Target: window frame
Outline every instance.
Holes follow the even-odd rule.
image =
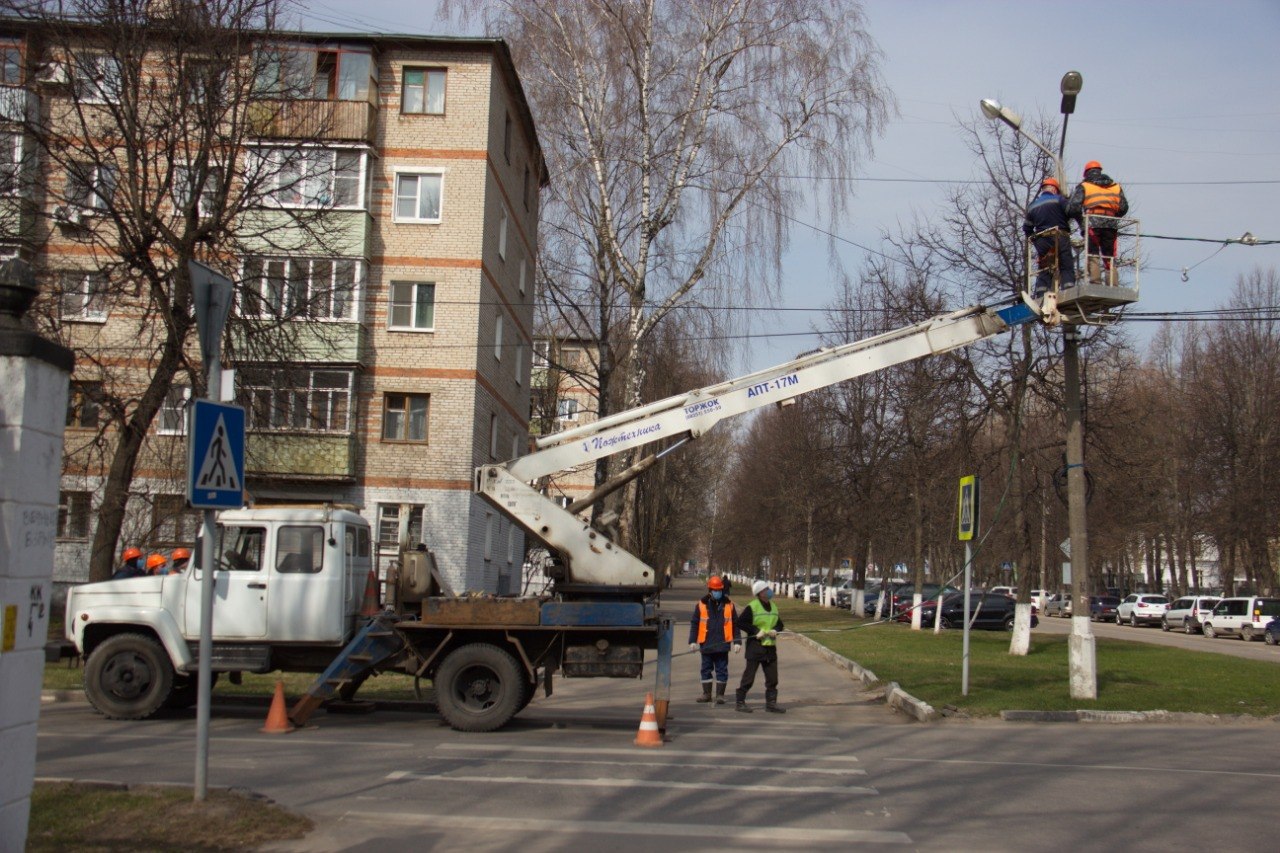
[[[241,286],[237,293],[239,315],[246,318],[298,320],[307,322],[338,323],[358,322],[365,270],[363,258],[331,257],[252,255],[241,259]],[[346,316],[336,316],[332,309],[342,288],[338,283],[339,270],[350,268],[352,274],[346,302],[348,307]],[[272,301],[268,293],[268,283],[274,280],[268,272],[272,264],[282,264],[280,310],[273,313],[269,308]],[[328,281],[325,286],[317,287],[316,269],[318,264],[328,264]],[[318,316],[315,310],[318,301],[326,302],[328,308],[326,316]],[[294,291],[300,283],[305,289],[301,303]],[[246,298],[250,293],[258,305],[253,307]],[[300,311],[291,309],[301,305]],[[297,274],[302,265],[301,275]]]
[[[510,216],[505,203],[499,202],[500,209],[499,214],[497,251],[499,259],[505,262],[507,258],[509,222]]]
[[[448,67],[432,66],[406,65],[401,68],[400,79],[401,88],[400,109],[400,115],[423,116],[444,116],[447,110],[448,96]],[[422,110],[408,110],[406,95],[410,87],[407,81],[407,74],[416,72],[422,74]],[[443,81],[440,93],[440,110],[429,110],[431,88],[430,83],[432,74],[442,75]]]
[[[157,414],[156,421],[156,434],[161,435],[182,436],[187,434],[187,409],[192,396],[192,386],[184,384],[171,384]],[[182,396],[180,403],[174,396],[174,392],[181,392]],[[168,417],[170,422],[165,423]]]
[[[62,273],[62,290],[59,296],[60,319],[64,322],[89,323],[104,323],[108,320],[110,310],[107,304],[107,290],[109,283],[101,273],[75,270]],[[73,297],[79,305],[68,311],[68,299]],[[93,307],[95,302],[100,306],[96,311]]]
[[[25,52],[22,39],[14,38],[0,39],[0,85],[11,86],[22,86],[25,82]],[[11,66],[16,70],[16,79],[9,79],[7,72]],[[17,61],[9,62],[12,54]]]
[[[188,163],[175,163],[173,167],[172,182],[170,189],[170,200],[176,213],[180,215],[184,213],[190,200],[187,196],[190,192],[190,177],[194,171]],[[210,218],[217,205],[217,198],[222,189],[223,171],[221,167],[216,166],[210,169],[205,185],[201,190],[196,209],[197,217],[203,219]]]
[[[89,105],[119,104],[123,73],[119,59],[106,52],[97,50],[88,50],[74,53],[71,58],[72,85],[71,90],[77,103]],[[114,76],[113,89],[106,85]],[[98,66],[88,74],[91,65]],[[114,66],[114,73],[109,69]]]
[[[238,401],[246,410],[246,429],[258,433],[328,435],[351,435],[355,427],[357,396],[355,392],[355,370],[338,366],[275,366],[253,365],[239,369]],[[343,375],[346,381],[345,388],[317,383],[321,374]],[[298,424],[300,414],[298,407],[299,402],[306,403],[301,415],[306,423]],[[271,381],[269,386],[254,382],[260,375]],[[325,410],[322,418],[316,414],[321,407]],[[343,420],[342,424],[335,423],[340,414]],[[305,385],[298,381],[304,376]],[[323,422],[323,426],[314,425]]]
[[[255,178],[259,185],[257,192],[262,207],[284,209],[350,211],[366,211],[370,186],[370,149],[365,145],[303,145],[295,147],[255,143],[245,152],[250,159],[246,172],[252,182]],[[354,155],[359,159],[355,171],[355,190],[350,203],[337,203],[339,180],[351,180],[350,173],[339,170],[338,158],[345,155]],[[331,162],[323,169],[312,168],[319,159],[318,155],[328,155]],[[313,184],[325,180],[325,188],[318,194],[312,194]],[[284,193],[297,198],[281,198]]]
[[[426,224],[433,225],[442,224],[445,192],[445,169],[397,169],[393,172],[392,191],[392,222],[399,224]],[[421,178],[437,178],[439,183],[437,206],[437,213],[436,217],[401,216],[399,206],[401,181],[408,178],[416,178],[415,211],[421,210],[422,199]]]
[[[417,444],[425,445],[430,443],[430,393],[386,392],[383,396],[383,427],[381,433],[381,441],[389,443]],[[399,411],[400,424],[399,435],[388,436],[387,425],[391,422],[390,415],[393,410],[391,404],[393,398],[402,398],[404,405]],[[423,405],[422,414],[422,433],[420,438],[410,435],[410,426],[413,421],[413,411],[411,406],[414,401],[421,401]]]
[[[580,407],[578,402],[575,398],[567,397],[561,397],[557,402],[557,408],[556,421],[577,421],[580,413]],[[561,414],[562,410],[564,410],[565,414]]]
[[[435,297],[436,283],[410,280],[389,280],[387,295],[387,330],[399,332],[419,332],[432,333],[436,331],[435,314],[436,301]],[[395,320],[395,308],[408,306],[411,321],[416,321],[419,310],[419,298],[423,288],[430,288],[431,299],[430,306],[430,322],[428,326],[408,325],[396,325]],[[397,286],[412,286],[414,295],[409,302],[395,301]]]
[[[490,413],[489,436],[489,441],[488,445],[490,461],[497,461],[498,457],[499,429],[497,413]]]
[[[59,490],[58,515],[55,538],[59,540],[89,540],[92,527],[90,520],[92,515],[92,492],[77,490]]]
[[[175,547],[189,547],[196,539],[200,532],[201,518],[200,513],[186,508],[186,495],[165,493],[155,495],[152,501],[152,539],[154,544]]]
[[[496,362],[501,363],[504,332],[504,317],[503,313],[500,309],[495,316],[494,349],[494,357]]]
[[[285,524],[275,529],[275,564],[272,571],[279,574],[320,574],[324,567],[324,549],[325,530],[323,525],[311,524]],[[313,560],[308,568],[300,568],[290,565],[287,569],[288,557],[305,553],[301,550],[288,550],[284,544],[284,533],[300,530],[300,535],[307,535],[310,540],[311,556]],[[299,540],[299,545],[309,544]]]
[[[7,197],[18,197],[24,195],[24,176],[23,163],[24,153],[23,134],[15,131],[2,131],[0,135],[0,140],[7,136],[12,138],[12,160],[3,155],[10,151],[0,152],[0,196]],[[1,141],[0,141],[0,148],[9,148]],[[4,61],[0,60],[0,68]]]
[[[106,210],[112,202],[118,187],[119,171],[117,166],[110,163],[78,161],[68,166],[64,173],[64,184],[63,199],[67,206],[94,213]],[[88,176],[82,179],[81,172]]]
[[[65,429],[96,430],[101,426],[102,418],[100,413],[102,392],[102,382],[91,380],[73,380],[69,383],[65,424]]]

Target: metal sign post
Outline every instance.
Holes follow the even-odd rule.
[[[965,544],[963,595],[962,664],[962,696],[968,696],[970,649],[970,595],[972,572],[972,541],[979,525],[980,505],[980,480],[975,476],[966,476],[959,480],[958,530],[958,539]],[[942,619],[940,607],[936,619]]]
[[[214,591],[214,560],[216,507],[222,503],[200,503],[204,506],[199,563],[201,570],[200,628],[197,695],[197,735],[194,795],[196,802],[207,798],[209,728],[211,696],[212,618]],[[221,365],[220,358],[222,334],[231,306],[233,287],[231,280],[197,261],[188,261],[188,271],[192,287],[193,304],[206,380],[206,399],[214,401],[218,400],[221,384]],[[189,466],[201,466],[212,451],[218,456],[230,449],[225,446],[215,449],[210,441],[196,462],[196,420],[194,407],[191,411],[189,430]],[[189,491],[202,472],[188,470],[189,499],[198,498],[200,493]],[[241,437],[241,465],[237,484],[243,489],[243,437]]]

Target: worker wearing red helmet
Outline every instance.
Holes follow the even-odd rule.
[[[146,574],[151,575],[155,575],[164,574],[169,560],[164,555],[157,553],[151,553],[146,560]]]
[[[711,575],[707,583],[708,591],[695,606],[690,626],[689,642],[691,651],[701,651],[701,677],[702,695],[695,700],[699,703],[712,703],[712,687],[715,683],[715,704],[724,704],[728,677],[728,658],[730,650],[740,651],[740,635],[735,623],[735,608],[727,593],[726,585],[719,575]]]
[[[1108,284],[1113,280],[1110,272],[1115,252],[1118,229],[1109,223],[1109,218],[1124,217],[1130,209],[1122,187],[1102,171],[1102,165],[1097,161],[1090,161],[1085,164],[1083,180],[1074,189],[1067,206],[1068,216],[1079,221],[1085,214],[1091,218],[1086,239],[1086,255],[1089,280],[1094,284],[1102,283],[1102,269],[1108,270]]]
[[[121,565],[112,576],[112,580],[133,578],[145,576],[146,570],[143,564],[143,552],[138,547],[128,547],[121,554]]]
[[[186,548],[176,548],[171,553],[169,563],[166,573],[171,574],[182,573],[189,563],[191,555],[191,551]]]
[[[1038,259],[1038,273],[1035,284],[1035,296],[1040,297],[1052,288],[1054,271],[1057,270],[1059,287],[1069,287],[1075,284],[1075,266],[1069,232],[1070,220],[1067,214],[1067,204],[1061,193],[1058,179],[1047,176],[1041,183],[1040,190],[1027,209],[1023,226],[1024,234],[1031,239]]]

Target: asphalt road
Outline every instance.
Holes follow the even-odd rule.
[[[869,700],[856,683],[796,642],[781,643],[781,700],[787,715],[736,714],[730,706],[697,706],[697,655],[679,656],[667,745],[646,750],[632,746],[648,682],[557,679],[555,696],[538,699],[503,731],[480,735],[453,732],[433,714],[379,712],[364,716],[316,714],[313,725],[288,735],[260,735],[264,709],[216,707],[212,724],[210,784],[251,788],[315,819],[318,829],[304,841],[271,847],[288,851],[399,850],[504,851],[703,849],[840,850],[856,847],[950,850],[1064,850],[1267,847],[1280,814],[1274,792],[1280,777],[1280,741],[1274,721],[1212,726],[967,723],[913,724]],[[194,717],[186,712],[135,724],[103,720],[81,703],[45,706],[39,728],[38,774],[45,777],[189,783],[193,775]],[[665,602],[678,613],[692,608],[687,590]],[[731,684],[742,669],[737,656],[731,663]],[[759,708],[762,688],[758,684],[751,702]]]
[[[1094,622],[1092,626],[1093,634],[1110,639],[1129,640],[1205,652],[1210,652],[1255,660],[1262,660],[1280,664],[1280,647],[1271,647],[1260,641],[1245,642],[1235,637],[1223,637],[1210,639],[1198,634],[1189,635],[1173,630],[1165,632],[1158,626],[1133,628],[1129,626]],[[1041,617],[1037,631],[1044,633],[1068,634],[1072,620],[1053,617]]]

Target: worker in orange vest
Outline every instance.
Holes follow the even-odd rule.
[[[1085,166],[1083,180],[1074,189],[1067,205],[1067,216],[1080,222],[1085,214],[1091,218],[1086,236],[1086,253],[1088,277],[1091,284],[1102,284],[1102,270],[1107,270],[1107,284],[1115,284],[1112,266],[1118,233],[1118,229],[1109,223],[1109,218],[1124,217],[1130,209],[1122,187],[1102,171],[1099,161],[1089,161]]]
[[[689,644],[690,651],[701,651],[701,677],[702,695],[695,700],[699,703],[712,703],[713,674],[715,689],[715,704],[724,704],[728,677],[728,658],[731,648],[735,653],[741,650],[739,631],[735,624],[736,609],[728,596],[723,578],[713,574],[707,581],[708,591],[695,606],[690,626]]]

